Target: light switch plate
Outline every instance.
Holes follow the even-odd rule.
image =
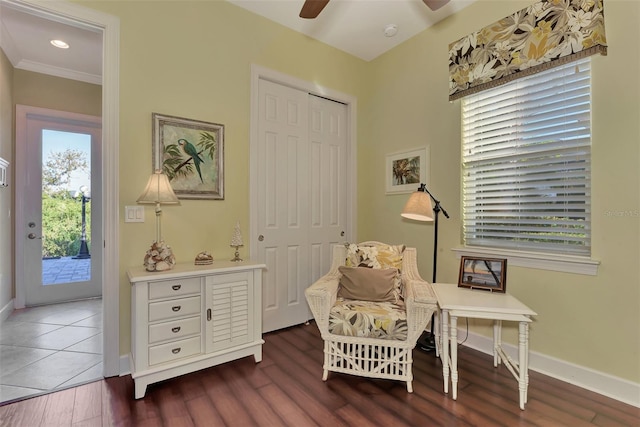
[[[144,206],[125,206],[125,222],[138,222],[143,223],[145,220],[145,215]]]

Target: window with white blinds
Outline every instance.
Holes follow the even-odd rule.
[[[463,216],[465,245],[590,256],[590,186],[591,106],[590,59],[587,58],[465,97],[462,102],[463,140]]]

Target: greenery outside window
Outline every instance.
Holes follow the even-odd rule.
[[[465,245],[500,250],[558,254],[588,258],[591,254],[591,193],[590,189],[591,135],[591,103],[590,58],[586,58],[470,95],[462,99],[463,151],[463,224]]]

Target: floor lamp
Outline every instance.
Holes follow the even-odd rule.
[[[438,236],[438,223],[439,213],[442,212],[445,217],[449,218],[448,214],[442,207],[440,203],[428,190],[425,184],[421,183],[419,189],[411,195],[404,208],[401,216],[405,218],[420,221],[434,221],[434,240],[433,263],[433,272],[432,283],[436,283]],[[425,351],[435,351],[436,346],[434,332],[434,316],[432,315],[430,332],[424,332],[418,340],[418,346]]]

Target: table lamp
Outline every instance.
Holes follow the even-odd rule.
[[[162,240],[161,229],[161,205],[174,204],[181,204],[173,191],[168,179],[166,175],[160,170],[156,170],[149,179],[145,189],[137,200],[137,203],[144,204],[155,204],[156,222],[156,239],[151,246],[145,255],[144,264],[147,271],[163,271],[172,269],[175,264],[175,258],[169,246]]]

